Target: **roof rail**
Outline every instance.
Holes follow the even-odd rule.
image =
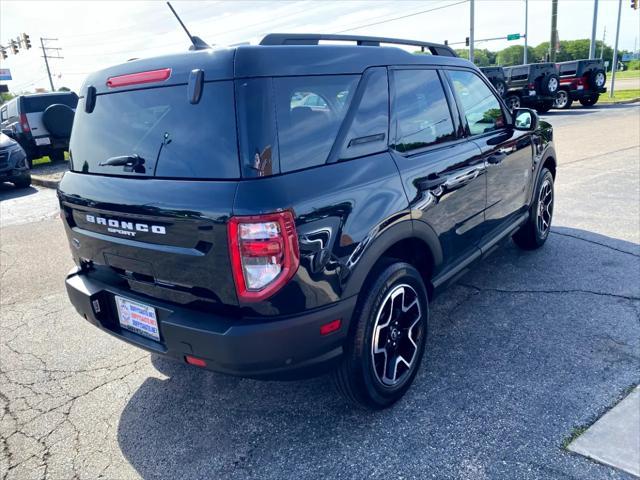
[[[429,50],[432,55],[448,56],[457,57],[455,51],[446,45],[410,40],[390,38],[352,35],[326,34],[306,34],[294,33],[290,34],[282,33],[273,33],[265,36],[260,43],[260,45],[318,45],[320,40],[337,41],[352,41],[361,46],[380,46],[380,43],[415,46],[420,47],[421,51]]]

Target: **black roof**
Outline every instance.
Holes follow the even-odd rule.
[[[425,42],[375,37],[323,35],[317,34],[272,34],[265,37],[260,45],[240,45],[228,48],[217,47],[204,50],[192,50],[174,54],[135,60],[101,70],[88,76],[82,90],[91,85],[96,87],[98,94],[117,90],[106,88],[106,81],[109,77],[163,68],[172,68],[171,77],[163,84],[168,85],[187,83],[191,71],[196,68],[204,70],[205,81],[260,77],[333,74],[360,74],[369,67],[397,65],[435,65],[475,67],[468,61],[457,57],[449,47]],[[387,44],[415,46],[417,51],[424,50],[426,54],[415,54]],[[318,44],[322,40],[354,41],[354,45],[329,44]]]

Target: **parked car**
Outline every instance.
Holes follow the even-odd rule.
[[[387,38],[307,34],[270,34],[259,45],[187,52],[121,64],[89,75],[82,88],[71,139],[70,171],[63,177],[58,192],[63,222],[76,266],[65,279],[69,298],[81,316],[105,332],[149,351],[217,372],[254,378],[287,379],[331,372],[338,390],[351,402],[375,409],[390,406],[408,390],[421,363],[429,324],[429,299],[460,276],[468,266],[511,237],[521,248],[534,249],[546,243],[553,213],[553,189],[556,165],[551,126],[527,108],[510,111],[475,65],[457,57],[448,46]],[[298,103],[312,93],[327,105],[320,112]],[[417,45],[432,54],[421,55],[383,44]],[[357,42],[353,45],[333,45],[332,41]]]
[[[560,84],[557,97],[554,106],[555,108],[564,109],[570,108],[573,102],[577,100],[584,106],[592,106],[596,104],[600,94],[606,92],[606,74],[603,60],[599,59],[581,60],[562,62],[557,64],[557,68],[560,76]]]
[[[504,68],[507,85],[507,90],[506,101],[510,108],[519,108],[523,106],[534,108],[541,113],[546,113],[553,107],[559,88],[559,77],[554,63],[537,63],[508,67]]]
[[[19,188],[25,188],[31,185],[31,177],[25,152],[17,142],[4,133],[0,133],[0,182],[10,182]]]
[[[0,107],[1,128],[13,131],[13,136],[23,148],[27,154],[29,164],[31,168],[33,159],[48,155],[52,161],[64,161],[64,152],[68,149],[74,113],[78,100],[77,94],[73,92],[57,92],[40,94],[22,95],[14,98]]]
[[[503,97],[507,94],[507,85],[505,80],[505,76],[503,67],[480,67],[480,69],[489,80],[492,84],[498,93]]]

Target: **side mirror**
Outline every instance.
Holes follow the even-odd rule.
[[[513,126],[516,130],[527,131],[533,131],[537,128],[538,122],[538,116],[536,112],[530,109],[524,108],[520,108],[513,111],[513,116],[514,122]]]
[[[13,139],[15,139],[15,135],[12,129],[3,129],[2,128],[1,133]]]

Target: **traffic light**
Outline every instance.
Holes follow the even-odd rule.
[[[29,49],[31,48],[31,44],[29,35],[25,33],[23,33],[22,36],[22,42],[23,46],[25,49]]]
[[[467,46],[467,48],[470,44],[470,38],[468,37],[466,37],[465,42],[465,46]]]
[[[637,10],[639,6],[639,0],[631,0],[631,8],[634,8],[632,9]]]
[[[7,53],[5,48],[4,47],[0,47],[0,55],[3,60],[6,60],[7,58]]]
[[[10,43],[10,47],[13,54],[18,54],[18,50],[19,51],[17,42],[15,40],[11,40]]]

